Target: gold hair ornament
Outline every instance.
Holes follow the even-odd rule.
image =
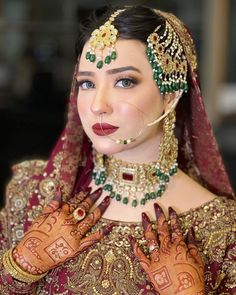
[[[192,71],[196,72],[198,66],[197,63],[197,58],[195,46],[192,38],[191,35],[188,30],[182,22],[176,16],[171,13],[165,12],[159,10],[155,10],[156,13],[160,15],[165,19],[167,20],[169,24],[173,27],[179,38],[182,45],[188,62],[192,70]]]
[[[118,30],[114,27],[113,22],[118,15],[126,9],[120,9],[113,13],[110,17],[108,21],[107,21],[101,26],[93,31],[89,40],[89,47],[86,53],[86,59],[92,63],[97,62],[96,65],[98,69],[102,68],[104,64],[110,64],[112,60],[116,60],[117,56],[117,53],[115,47],[115,43],[117,42],[118,36]],[[107,54],[105,58],[103,58],[103,51],[106,47],[109,48],[108,55]]]
[[[188,70],[187,61],[184,50],[179,37],[173,28],[166,20],[163,25],[159,25],[149,36],[147,40],[148,45],[146,53],[153,70],[153,77],[156,83],[160,90],[161,94],[170,93],[180,90],[187,92],[188,88],[187,81],[187,72]]]

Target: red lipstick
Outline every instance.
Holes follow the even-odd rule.
[[[114,133],[119,127],[111,125],[107,123],[97,123],[92,126],[92,129],[93,131],[96,135],[100,136],[104,136]]]

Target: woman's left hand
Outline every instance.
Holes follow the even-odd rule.
[[[157,220],[157,233],[152,229],[152,225],[148,217],[144,212],[142,215],[142,220],[145,237],[147,241],[147,245],[150,252],[150,259],[146,256],[133,238],[131,240],[135,256],[139,259],[141,266],[148,276],[156,291],[163,295],[179,294],[200,295],[205,294],[204,289],[204,265],[194,242],[193,232],[191,230],[188,234],[188,243],[186,244],[183,237],[179,220],[175,211],[171,208],[169,208],[170,221],[170,230],[164,214],[160,206],[154,203],[155,212]]]

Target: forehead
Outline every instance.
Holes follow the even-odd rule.
[[[118,66],[120,67],[129,65],[130,66],[135,66],[143,69],[146,67],[150,68],[149,62],[148,62],[146,54],[146,45],[140,41],[136,40],[124,40],[120,39],[116,42],[115,47],[117,54],[117,58],[114,62],[113,60],[109,65],[105,65],[102,69],[98,70],[96,67],[96,63],[92,63],[87,61],[85,56],[87,51],[89,47],[89,43],[87,42],[84,47],[81,56],[79,66],[79,70],[96,70],[100,71],[107,70],[114,67]],[[109,48],[105,48],[102,54],[104,59],[109,52]],[[95,51],[95,54],[98,55],[99,51]]]

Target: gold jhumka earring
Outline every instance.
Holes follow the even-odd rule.
[[[166,190],[171,177],[177,173],[178,141],[174,133],[176,117],[174,109],[163,118],[163,135],[159,147],[159,156],[157,162],[146,164],[139,164],[129,163],[116,159],[112,156],[96,155],[94,161],[95,166],[92,177],[96,185],[103,187],[103,190],[108,192],[111,198],[126,205],[131,203],[132,207],[139,205],[145,205],[147,201],[156,199],[161,197]],[[147,40],[147,56],[153,70],[153,77],[157,85],[160,90],[161,94],[172,93],[176,91],[187,91],[188,87],[187,82],[187,62],[181,42],[177,34],[169,23],[165,20],[164,25],[164,29],[161,30],[161,26],[157,27],[154,32],[150,34]],[[96,40],[95,44],[100,44],[100,38],[94,36],[100,36],[105,28],[101,26],[98,31],[95,30],[92,35],[92,40]],[[111,21],[122,11],[118,10],[112,17],[107,26],[111,26]],[[97,47],[103,49],[111,44],[103,42],[102,45]],[[90,55],[94,47],[91,47],[87,57],[88,60]],[[113,51],[116,39],[115,37],[111,47]],[[141,195],[140,200],[136,196]],[[103,65],[101,62],[97,67]],[[92,61],[95,60],[93,56]]]

